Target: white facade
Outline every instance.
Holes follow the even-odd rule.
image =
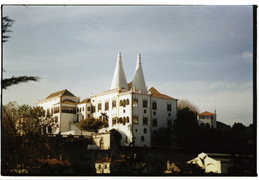
[[[63,132],[68,131],[72,128],[70,128],[70,123],[72,123],[77,120],[76,119],[76,112],[77,104],[79,101],[81,99],[75,96],[67,90],[66,89],[61,91],[54,93],[50,95],[45,99],[41,101],[38,101],[37,105],[41,107],[45,110],[47,115],[50,115],[54,117],[58,123],[59,127],[59,132]]]
[[[197,119],[199,126],[202,127],[212,128],[216,129],[217,127],[217,122],[216,113],[211,113],[207,111],[204,112],[200,114],[198,114]]]
[[[154,131],[162,127],[166,128],[172,126],[173,122],[176,118],[177,108],[177,99],[175,99],[159,92],[153,87],[148,90],[147,89],[142,68],[140,53],[138,56],[136,69],[133,81],[127,85],[126,81],[126,77],[124,72],[120,53],[119,52],[115,71],[113,77],[111,88],[110,90],[97,94],[93,95],[88,99],[79,102],[79,98],[76,97],[69,92],[70,96],[65,96],[69,99],[70,105],[62,96],[57,93],[54,93],[44,100],[37,104],[46,110],[59,107],[61,110],[64,105],[64,102],[67,102],[66,107],[76,108],[76,112],[68,114],[62,112],[51,114],[57,116],[61,126],[61,132],[65,131],[69,131],[69,122],[77,122],[88,117],[100,118],[104,114],[106,114],[108,118],[108,127],[99,131],[100,132],[106,132],[112,129],[116,129],[122,136],[121,145],[126,146],[143,146],[150,147],[152,135]],[[56,96],[52,98],[55,94]]]

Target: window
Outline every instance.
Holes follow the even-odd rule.
[[[169,128],[170,127],[172,126],[172,120],[169,119],[167,122]]]
[[[153,119],[153,127],[157,127],[157,119]]]
[[[101,165],[99,163],[98,169],[101,169]]]
[[[213,116],[211,116],[211,120],[213,120]]]
[[[135,129],[135,132],[137,132],[137,129]]]
[[[148,101],[147,100],[143,100],[143,107],[147,107],[148,105]]]
[[[127,105],[131,104],[130,103],[128,98],[126,101]]]
[[[92,106],[91,109],[91,113],[94,113],[96,110],[95,106]]]
[[[126,123],[129,123],[129,117],[127,115],[126,119]]]
[[[141,136],[141,141],[144,142],[145,141],[145,137],[143,136]]]
[[[112,125],[115,125],[117,120],[116,116],[115,118],[112,118]]]
[[[126,107],[126,100],[124,98],[123,103],[123,107]]]
[[[143,117],[143,125],[148,125],[148,117]]]
[[[105,169],[107,169],[107,165],[105,163],[104,168]]]
[[[172,104],[167,104],[167,111],[172,111]]]
[[[109,109],[109,102],[105,102],[105,111],[108,111]]]
[[[152,104],[152,108],[153,110],[157,110],[157,102],[153,101]]]
[[[205,127],[208,128],[210,128],[210,124],[208,123],[206,123]]]
[[[133,121],[134,124],[138,124],[138,116],[134,116]]]
[[[147,128],[144,128],[143,131],[144,134],[147,134]]]
[[[84,107],[82,107],[82,111],[84,111]]]
[[[148,110],[144,109],[144,113],[147,113],[147,111]]]
[[[89,105],[87,108],[87,111],[91,111],[91,107]]]
[[[113,100],[112,103],[112,108],[116,108],[116,100]]]
[[[168,113],[168,117],[171,117],[171,113]]]
[[[102,103],[98,103],[98,111],[100,111],[102,106]]]
[[[154,110],[153,115],[156,115],[156,111],[155,112]]]
[[[133,99],[133,107],[138,107],[138,99]]]
[[[122,121],[123,125],[127,124],[126,123],[126,118],[124,116]]]

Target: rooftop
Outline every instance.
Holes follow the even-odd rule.
[[[152,87],[148,90],[152,93],[151,94],[153,97],[164,98],[176,100],[176,99],[164,94],[161,94],[158,90],[153,87]]]
[[[59,96],[71,96],[75,97],[75,95],[71,93],[71,92],[66,89],[65,90],[59,91],[51,94],[45,99],[47,99]]]
[[[211,113],[211,112],[206,111],[197,115],[202,116],[208,116],[217,115],[215,113]]]

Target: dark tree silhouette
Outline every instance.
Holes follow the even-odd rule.
[[[176,137],[176,141],[178,146],[183,147],[189,147],[195,144],[198,140],[199,128],[196,117],[192,111],[187,107],[178,111],[176,120],[175,121],[173,125],[173,131]]]
[[[6,35],[6,33],[11,32],[12,32],[10,29],[11,25],[12,26],[14,22],[14,20],[9,18],[8,16],[4,16],[2,19],[2,42],[7,42],[10,37],[11,36]]]
[[[7,89],[7,87],[14,85],[16,85],[20,83],[25,83],[31,81],[37,81],[41,78],[33,76],[22,76],[14,77],[14,76],[10,78],[6,78],[2,80],[2,87],[3,89]]]

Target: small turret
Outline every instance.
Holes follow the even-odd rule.
[[[113,77],[111,88],[112,89],[119,89],[117,88],[122,89],[120,88],[128,89],[128,86],[125,74],[122,63],[121,57],[121,53],[119,52],[118,54],[116,67],[115,70]]]
[[[137,59],[137,63],[135,72],[132,85],[132,88],[136,88],[136,90],[141,90],[143,92],[147,92],[147,90],[146,86],[143,72],[142,67],[141,60],[141,56],[142,55],[138,54]]]

